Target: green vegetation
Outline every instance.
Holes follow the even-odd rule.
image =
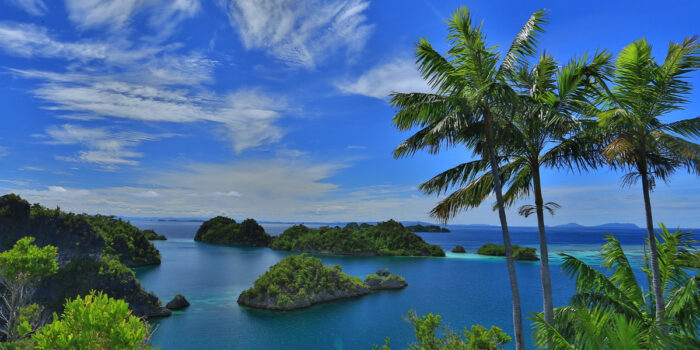
[[[462,334],[456,333],[449,328],[441,325],[441,315],[430,314],[420,317],[414,311],[410,311],[406,318],[413,326],[417,342],[410,345],[408,349],[413,350],[492,350],[503,349],[503,346],[511,341],[511,337],[506,334],[499,327],[493,326],[488,330],[484,327],[479,325],[473,325],[470,332],[465,326]],[[381,348],[374,345],[373,350],[391,350],[390,343],[390,338],[387,338],[385,344]]]
[[[85,217],[94,230],[105,239],[105,254],[117,256],[125,264],[130,267],[158,264],[160,263],[160,254],[147,237],[145,232],[132,225],[128,222],[113,216],[96,215]]]
[[[342,267],[338,265],[330,266],[323,266],[321,259],[303,255],[291,255],[286,257],[272,267],[255,281],[253,287],[242,292],[238,300],[239,304],[283,310],[309,306],[313,303],[340,298],[363,295],[369,292],[368,288],[359,277],[350,276],[342,272]]]
[[[494,192],[506,251],[506,260],[513,299],[513,314],[516,349],[524,349],[525,345],[519,292],[506,215],[506,204],[502,191],[502,179],[500,175],[500,165],[508,151],[504,146],[511,139],[506,135],[497,134],[502,128],[501,120],[512,115],[514,103],[518,94],[511,82],[522,72],[521,68],[528,58],[534,55],[538,38],[543,31],[542,25],[546,22],[546,11],[542,10],[533,13],[520,30],[504,55],[498,52],[498,45],[488,43],[481,23],[474,24],[469,9],[461,6],[446,22],[448,29],[447,43],[449,47],[444,56],[434,49],[427,39],[420,39],[415,46],[415,55],[419,70],[423,78],[433,89],[434,93],[393,93],[390,103],[399,110],[392,120],[397,129],[404,131],[419,128],[417,132],[399,145],[394,151],[395,158],[411,156],[419,151],[426,150],[431,153],[438,153],[449,146],[472,150],[475,161],[464,163],[437,176],[445,180],[429,182],[419,186],[424,192],[432,194],[447,194],[456,186],[467,185],[446,196],[431,212],[431,216],[445,223],[461,211],[479,206],[482,200],[474,200],[467,192],[473,179],[481,173],[490,172],[492,181],[489,185],[480,189],[482,193]]]
[[[149,240],[167,240],[167,238],[165,235],[161,234],[157,234],[154,230],[150,229],[145,229],[147,230],[143,230],[144,236]]]
[[[309,228],[303,225],[292,226],[280,235],[273,238],[270,248],[278,250],[331,254],[364,255],[409,256],[445,256],[444,252],[439,246],[426,243],[421,237],[403,227],[403,225],[393,220],[373,225],[364,224],[357,226],[357,231],[351,225],[344,228],[327,226],[316,229]]]
[[[222,216],[218,216],[203,223],[198,230],[195,236],[194,240],[203,242],[219,244],[246,246],[254,246],[263,247],[268,245],[271,239],[270,235],[265,232],[263,227],[258,224],[254,219],[247,219],[238,224],[235,220]]]
[[[123,263],[130,267],[156,264],[160,264],[160,255],[153,245],[145,236],[144,232],[128,222],[111,216],[65,213],[58,208],[54,209],[49,209],[38,204],[31,205],[26,201],[13,194],[0,196],[0,250],[7,249],[15,242],[25,236],[35,237],[39,243],[49,243],[58,247],[62,255],[70,257],[86,254],[105,254],[117,256]]]
[[[150,349],[149,343],[151,334],[148,323],[132,315],[128,304],[121,300],[114,299],[101,292],[93,293],[66,302],[64,312],[60,317],[54,313],[52,323],[39,330],[32,338],[36,349],[57,350],[81,349],[114,350]]]
[[[605,135],[602,144],[602,152],[612,167],[629,171],[623,179],[623,185],[631,185],[639,180],[642,184],[642,189],[645,207],[647,234],[651,252],[650,266],[652,273],[652,282],[656,303],[655,307],[657,319],[661,322],[664,318],[663,287],[655,240],[650,196],[657,179],[667,182],[672,174],[681,168],[694,175],[700,175],[700,145],[687,139],[700,137],[700,117],[669,122],[662,121],[660,117],[681,109],[688,104],[692,89],[690,73],[700,69],[700,38],[695,36],[678,43],[670,42],[664,62],[658,63],[652,54],[652,46],[644,39],[637,40],[625,47],[618,56],[613,70],[607,78],[613,86],[597,89],[597,104],[591,114],[597,116],[597,120]]]
[[[514,260],[539,260],[537,253],[535,248],[527,247],[522,247],[518,245],[513,245],[513,256]],[[499,245],[491,243],[485,244],[477,250],[477,254],[483,255],[494,256],[505,256],[505,248],[503,245]]]
[[[40,315],[42,311],[41,307],[31,302],[36,284],[43,278],[57,272],[58,266],[56,259],[57,253],[57,248],[49,245],[41,248],[33,244],[34,237],[26,237],[16,242],[13,248],[0,254],[0,286],[2,290],[0,309],[0,340],[12,343],[24,338],[41,325]]]
[[[66,299],[88,294],[92,290],[103,291],[113,297],[125,299],[136,315],[165,315],[157,297],[144,291],[128,267],[160,263],[159,253],[145,237],[142,231],[125,221],[108,216],[65,213],[58,208],[48,209],[38,204],[31,205],[18,196],[12,194],[0,196],[0,251],[9,250],[15,242],[22,241],[25,236],[33,236],[38,246],[54,246],[58,248],[58,255],[54,256],[60,263],[60,267],[56,273],[43,278],[35,284],[35,290],[30,301],[36,303],[49,311],[61,312]]]
[[[696,252],[694,246],[698,242],[690,238],[692,233],[682,232],[669,233],[662,223],[657,242],[661,283],[664,293],[662,302],[665,307],[664,322],[657,321],[653,290],[645,291],[638,281],[634,271],[619,241],[613,236],[609,236],[601,251],[604,261],[603,266],[609,269],[607,273],[601,272],[572,256],[563,253],[564,262],[562,266],[565,273],[575,280],[576,294],[571,298],[569,306],[556,308],[553,325],[545,322],[541,314],[535,315],[537,345],[552,349],[688,349],[700,347],[698,336],[700,328],[700,274],[691,277],[682,267]],[[646,267],[641,270],[648,279],[653,278],[649,266],[649,256],[645,256]]]
[[[435,232],[446,233],[450,232],[450,230],[436,225],[428,225],[426,226],[419,224],[415,225],[406,226],[406,229],[412,232]]]

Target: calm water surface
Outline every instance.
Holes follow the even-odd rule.
[[[497,325],[512,335],[511,299],[505,262],[502,258],[480,257],[473,253],[482,243],[502,241],[498,228],[452,227],[453,233],[421,233],[428,242],[441,245],[447,252],[456,244],[462,244],[471,254],[449,254],[446,258],[366,257],[321,256],[325,264],[341,264],[347,274],[363,276],[384,267],[405,277],[409,284],[405,290],[379,292],[364,297],[317,305],[311,308],[289,312],[277,312],[240,307],[236,302],[237,296],[270,267],[288,254],[264,248],[239,248],[194,242],[192,238],[201,223],[137,221],[133,224],[143,228],[151,228],[167,236],[169,240],[154,242],[163,257],[161,266],[136,269],[137,276],[146,290],[154,291],[165,303],[177,293],[185,295],[192,305],[183,311],[174,312],[171,317],[154,321],[158,328],[152,343],[164,349],[371,349],[373,344],[383,344],[385,337],[390,336],[393,349],[402,349],[414,340],[412,327],[401,318],[410,310],[415,310],[420,314],[437,313],[442,315],[444,323],[457,330],[471,324]],[[576,232],[552,228],[548,233],[552,254],[563,250],[595,264],[599,262],[596,252],[609,230],[580,229]],[[538,262],[517,262],[517,271],[524,315],[541,310],[541,292]],[[566,303],[573,292],[573,284],[561,271],[553,255],[552,278],[555,307]],[[642,253],[643,230],[617,230],[616,234],[637,261]],[[535,228],[513,228],[512,237],[514,244],[537,246],[537,233]],[[270,224],[263,225],[270,234],[279,234],[289,225]],[[526,332],[527,342],[532,340],[528,321]]]

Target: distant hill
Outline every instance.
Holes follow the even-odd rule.
[[[598,225],[590,226],[586,226],[575,223],[569,223],[567,224],[551,226],[554,228],[586,228],[609,229],[639,229],[638,225],[631,223],[609,223]]]

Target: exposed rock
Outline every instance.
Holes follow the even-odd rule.
[[[365,295],[370,293],[370,288],[359,288],[351,291],[337,290],[332,293],[325,291],[318,294],[314,293],[309,296],[309,298],[303,301],[293,302],[290,304],[283,306],[278,305],[278,298],[267,295],[263,299],[251,298],[243,292],[237,300],[238,304],[246,306],[271,310],[284,311],[310,307],[311,306],[320,303],[341,299],[357,297]]]
[[[177,310],[182,309],[189,306],[190,304],[183,295],[179,294],[177,294],[171,301],[166,304],[166,308],[172,310]]]
[[[385,269],[380,269],[376,271],[376,275],[384,277],[388,277],[390,275],[390,271],[389,273],[388,269],[384,268]]]
[[[466,253],[466,251],[464,247],[460,245],[456,245],[452,250],[453,253]]]
[[[378,274],[376,275],[368,275],[364,282],[372,290],[397,289],[407,288],[408,284],[403,277],[396,275],[379,276]]]
[[[148,318],[159,318],[168,317],[172,315],[172,311],[167,308],[163,307],[158,308],[152,312],[145,315],[144,316]]]

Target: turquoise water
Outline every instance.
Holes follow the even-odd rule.
[[[192,305],[168,318],[153,321],[159,327],[153,338],[153,344],[164,349],[371,349],[373,344],[383,344],[385,337],[390,336],[395,349],[405,348],[413,339],[413,328],[401,318],[411,309],[423,314],[431,312],[441,314],[445,323],[458,330],[471,324],[497,325],[512,335],[511,301],[505,261],[501,258],[482,257],[472,253],[484,242],[500,242],[500,234],[497,228],[452,227],[453,233],[425,233],[421,235],[429,242],[441,245],[447,251],[459,243],[473,254],[449,254],[446,258],[369,257],[321,256],[325,264],[340,264],[348,274],[363,276],[384,267],[405,277],[409,284],[405,290],[380,292],[360,298],[333,302],[291,312],[277,312],[239,307],[235,300],[241,291],[250,287],[255,279],[287,254],[263,248],[241,248],[198,243],[191,240],[200,223],[150,222],[133,222],[140,227],[152,228],[168,237],[168,241],[154,242],[162,256],[162,265],[137,269],[137,276],[146,289],[155,292],[165,303],[177,293],[185,295]],[[566,251],[593,263],[599,263],[596,252],[602,242],[604,231],[560,232],[554,229],[549,233],[552,252]],[[541,310],[541,293],[538,262],[517,262],[517,270],[524,315]],[[573,283],[562,273],[553,255],[552,276],[555,306],[564,305],[573,292]],[[641,255],[642,229],[617,233],[636,261]],[[533,246],[537,244],[537,234],[533,228],[514,228],[512,235],[515,244]],[[268,233],[277,234],[289,225],[264,225]],[[527,321],[527,342],[532,340]]]

